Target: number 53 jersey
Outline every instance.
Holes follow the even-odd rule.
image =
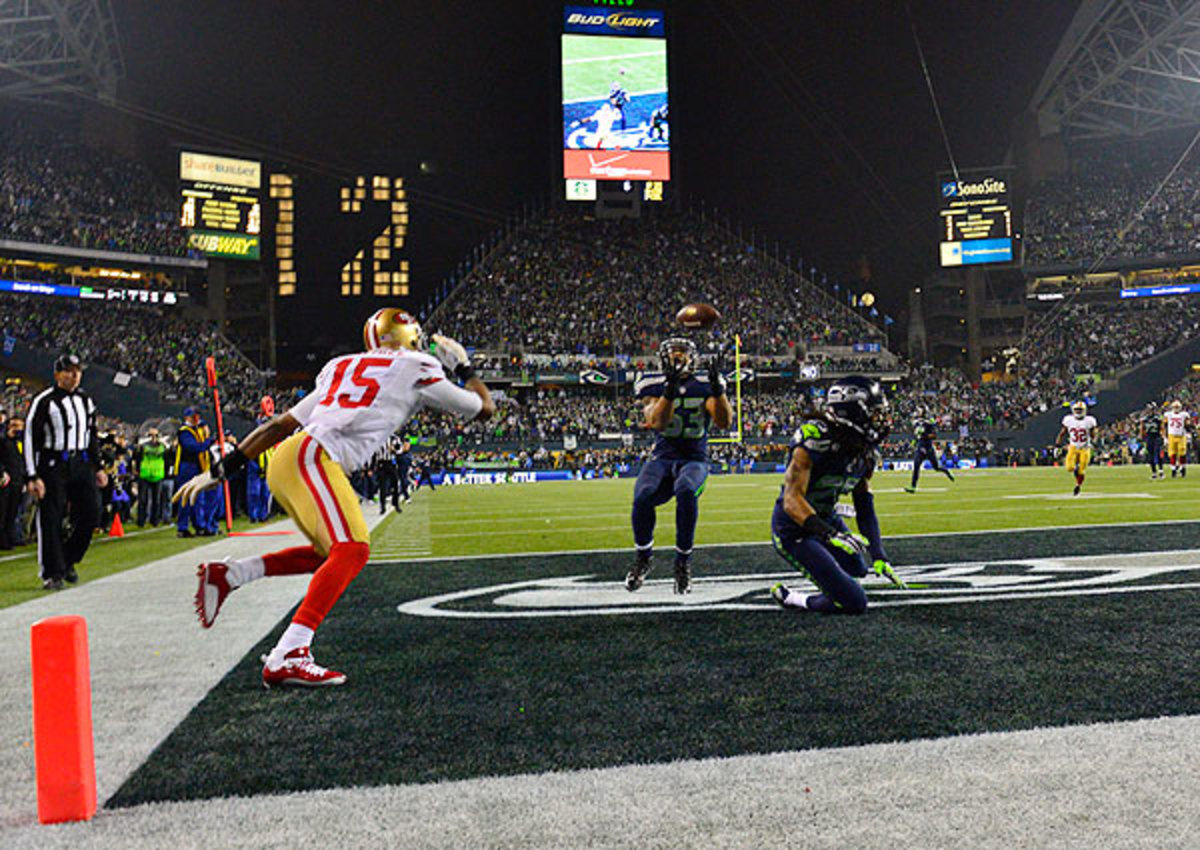
[[[707,460],[707,440],[711,418],[706,405],[707,400],[712,394],[707,377],[694,375],[681,382],[678,396],[674,401],[673,414],[666,427],[657,434],[652,456],[656,459],[675,460]],[[635,396],[642,400],[661,397],[666,385],[665,377],[660,374],[646,374],[635,383]]]
[[[423,407],[430,407],[466,418],[474,418],[482,408],[482,401],[477,395],[459,387],[447,379],[439,361],[429,354],[403,349],[381,349],[333,358],[320,371],[313,391],[288,411],[343,469],[354,470],[365,466],[390,437]]]

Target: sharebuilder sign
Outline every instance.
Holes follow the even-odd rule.
[[[564,10],[564,32],[594,35],[660,37],[664,37],[664,17],[661,12],[644,10],[611,11],[598,9],[594,7],[566,6]]]

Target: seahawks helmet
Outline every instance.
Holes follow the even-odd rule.
[[[658,354],[661,369],[665,372],[673,365],[681,378],[695,374],[699,359],[697,347],[691,340],[681,337],[672,337],[663,340],[660,344]]]
[[[870,447],[877,445],[889,434],[891,424],[890,406],[879,381],[862,376],[848,376],[834,382],[827,390],[823,408],[829,420],[862,436]]]
[[[369,350],[380,348],[405,348],[417,351],[426,351],[428,347],[424,333],[416,319],[405,311],[394,308],[386,308],[376,311],[364,324],[363,334],[365,347]]]

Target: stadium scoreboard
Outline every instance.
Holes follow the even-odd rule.
[[[1012,264],[1018,260],[1019,236],[1011,201],[1012,169],[1001,167],[958,172],[957,176],[949,172],[938,174],[940,224],[940,262],[942,267],[955,267],[967,265],[995,265]]]
[[[262,166],[260,162],[189,151],[180,151],[181,226],[187,230],[189,247],[210,256],[254,260],[260,258],[261,210],[261,180]]]
[[[563,176],[568,200],[596,200],[596,181],[655,184],[645,200],[661,199],[662,184],[671,179],[667,36],[664,13],[656,9],[635,8],[631,0],[588,0],[573,0],[562,7],[561,34]]]

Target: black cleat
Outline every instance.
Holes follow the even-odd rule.
[[[60,590],[64,588],[63,580],[59,578],[49,578],[44,580],[42,585],[44,590]]]
[[[1080,493],[1081,489],[1081,485],[1077,484],[1076,484],[1073,490],[1073,495],[1077,497]]]
[[[73,566],[67,568],[64,577],[65,582],[69,584],[74,584],[78,582],[79,576]]]
[[[677,558],[675,562],[674,571],[674,577],[675,581],[674,590],[675,594],[685,594],[690,592],[691,574],[689,560],[684,558]]]
[[[626,589],[631,592],[638,590],[643,584],[645,578],[652,569],[652,556],[639,553],[635,564],[626,576],[625,583]]]
[[[178,530],[177,533],[177,538],[190,538],[194,536],[190,530]]]

